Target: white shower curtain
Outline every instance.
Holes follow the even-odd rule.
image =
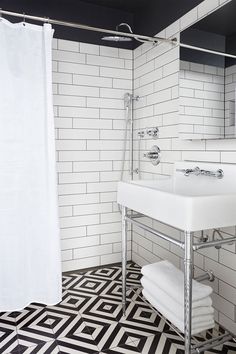
[[[13,24],[1,18],[0,23],[0,311],[11,311],[21,309],[32,302],[39,302],[53,305],[61,300],[61,277],[59,233],[57,207],[57,190],[55,166],[55,149],[51,78],[51,47],[53,32],[50,25],[38,26],[26,23]]]

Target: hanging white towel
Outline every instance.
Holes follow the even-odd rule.
[[[162,303],[158,300],[153,297],[148,291],[144,290],[143,289],[143,294],[145,298],[149,301],[154,308],[155,308],[167,319],[176,327],[183,333],[184,333],[184,321],[182,321],[178,318],[177,318],[173,312],[169,310],[168,305]],[[209,320],[211,321],[200,321],[192,325],[192,335],[199,333],[208,329],[214,328],[215,324],[214,320]]]
[[[156,263],[144,266],[141,271],[144,276],[152,280],[152,282],[156,284],[163,290],[168,294],[174,294],[176,300],[179,304],[183,304],[184,292],[184,275],[182,271],[177,268],[171,263],[166,260],[162,261]],[[193,279],[192,287],[193,291],[192,302],[194,302],[205,298],[209,296],[213,291],[211,287],[200,283],[194,280]]]
[[[167,304],[168,309],[173,312],[176,316],[178,318],[182,321],[184,320],[184,299],[182,299],[182,303],[180,304],[171,296],[175,294],[168,294],[150,280],[145,277],[142,277],[141,281],[142,287],[143,285],[144,290],[148,291],[149,294],[152,294],[152,297],[156,299],[156,301],[160,301],[162,303]],[[213,318],[214,310],[212,306],[207,306],[209,305],[203,306],[205,305],[196,307],[196,303],[194,303],[192,309],[192,313],[193,321],[196,317],[198,321],[199,316],[208,316],[210,315],[210,319],[212,319]],[[212,303],[212,300],[208,297],[201,300],[202,304],[211,303]],[[206,321],[206,317],[204,318]]]

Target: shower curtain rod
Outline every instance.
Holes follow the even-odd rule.
[[[33,20],[46,23],[62,26],[74,28],[91,31],[109,34],[117,35],[134,38],[138,38],[145,41],[155,43],[161,42],[165,42],[175,44],[177,43],[177,38],[167,39],[160,37],[153,37],[142,35],[131,33],[123,32],[101,28],[85,25],[78,23],[64,21],[53,19],[42,17],[35,16],[31,15],[27,15],[23,13],[18,13],[4,10],[0,9],[0,15],[6,15],[25,19]]]
[[[230,54],[225,53],[212,50],[207,49],[200,47],[189,45],[182,43],[179,44],[179,46],[184,48],[191,49],[199,51],[213,54],[222,56],[231,58],[236,59],[236,55]]]

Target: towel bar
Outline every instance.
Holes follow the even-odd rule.
[[[144,230],[149,232],[160,238],[170,242],[171,243],[176,245],[184,250],[184,310],[185,332],[183,336],[166,318],[165,320],[174,331],[184,340],[185,354],[197,354],[233,339],[233,341],[235,336],[221,326],[225,332],[224,334],[220,334],[216,337],[204,341],[198,342],[192,346],[192,341],[196,336],[192,337],[191,333],[192,315],[192,289],[193,267],[193,252],[198,249],[209,247],[214,247],[215,245],[224,244],[230,242],[236,242],[236,237],[231,237],[224,240],[206,242],[198,244],[193,244],[194,233],[184,230],[184,241],[177,240],[170,236],[156,230],[138,221],[137,218],[127,214],[127,207],[122,206],[122,281],[122,300],[123,314],[125,317],[126,309],[126,274],[127,252],[127,222],[137,226]],[[163,319],[164,317],[151,306]],[[140,217],[140,213],[136,216]],[[204,276],[198,278],[206,277]]]

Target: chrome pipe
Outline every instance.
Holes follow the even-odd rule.
[[[185,345],[185,354],[191,354],[191,342],[192,322],[192,289],[193,267],[193,249],[192,245],[193,239],[193,233],[185,231],[184,234],[185,244],[184,267],[184,323]]]
[[[134,171],[133,166],[133,102],[131,102],[130,108],[130,123],[129,140],[129,155],[130,172],[130,177],[132,181],[133,179],[133,175]]]
[[[236,242],[236,237],[231,237],[223,240],[213,241],[212,241],[196,244],[193,245],[193,249],[194,251],[197,250],[215,246],[225,244],[232,242]]]
[[[236,59],[236,55],[230,54],[225,53],[212,50],[203,48],[201,47],[194,46],[182,43],[179,44],[179,46],[184,48],[191,49],[198,51],[204,52],[217,55],[227,57]]]
[[[197,282],[201,282],[205,280],[210,280],[208,281],[213,282],[215,279],[215,277],[212,271],[211,270],[207,270],[205,273],[199,276],[194,278],[194,280],[199,281]]]
[[[127,221],[126,223],[127,208],[124,206],[122,206],[122,304],[123,316],[127,315],[126,314],[126,282],[127,264]]]
[[[78,23],[64,21],[42,17],[30,15],[23,14],[19,13],[0,9],[0,15],[4,15],[22,18],[25,20],[29,19],[30,20],[41,22],[48,23],[56,25],[68,27],[97,32],[122,36],[128,37],[136,39],[141,39],[145,41],[152,42],[152,43],[165,42],[174,44],[178,43],[176,38],[169,39],[158,37],[153,37],[142,35],[131,33],[123,32],[101,28],[85,25]]]
[[[132,219],[134,218],[128,217],[126,215],[126,220],[132,224],[137,226],[161,238],[174,244],[183,249],[184,247],[184,242],[179,241],[175,239],[172,237],[160,232],[155,230],[148,226],[135,220]]]
[[[211,349],[224,343],[227,342],[232,339],[232,336],[230,335],[223,335],[205,342],[203,342],[202,341],[201,346],[197,347],[194,349],[193,349],[191,353],[194,354],[198,354],[203,353],[207,350]],[[209,344],[205,344],[203,343],[208,343],[206,342],[210,342]]]
[[[222,340],[224,338],[228,336],[229,336],[233,337],[228,333],[225,333],[217,337],[213,337],[209,339],[204,341],[192,346],[192,349],[196,349],[205,345],[213,342],[216,341]]]

